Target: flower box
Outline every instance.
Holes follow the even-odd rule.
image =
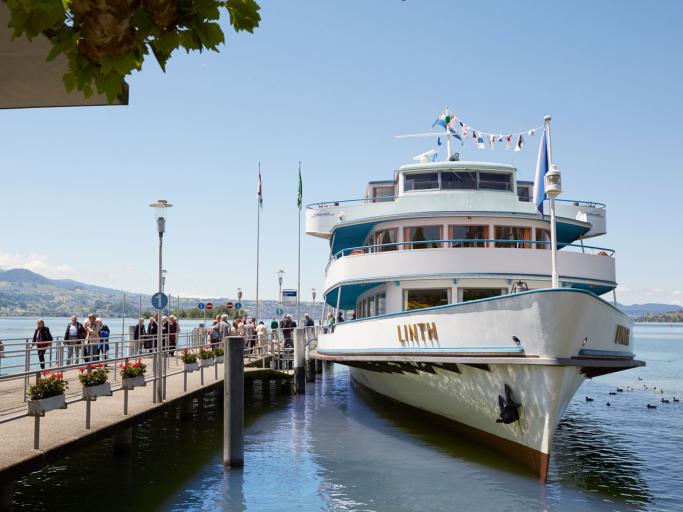
[[[97,385],[91,386],[82,386],[82,395],[83,399],[90,400],[96,400],[97,397],[102,396],[112,396],[111,384],[109,382],[105,382],[105,383]]]
[[[224,361],[224,356],[220,355],[222,356],[216,356],[215,359],[216,364],[225,362]]]
[[[184,363],[184,371],[190,373],[195,371],[199,369],[197,368],[199,367],[198,362],[193,362],[195,363]]]
[[[214,365],[214,359],[212,358],[207,358],[205,359],[201,359],[199,360],[201,365],[201,367],[209,367]]]
[[[58,409],[66,409],[67,407],[64,394],[61,394],[37,400],[27,400],[28,408],[28,416],[43,416],[47,411]]]
[[[144,375],[140,375],[135,377],[123,378],[122,381],[122,389],[126,389],[131,390],[138,386],[142,387],[146,387],[145,377]]]

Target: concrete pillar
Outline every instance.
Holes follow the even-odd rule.
[[[113,450],[115,454],[123,454],[128,452],[131,450],[133,442],[133,430],[131,426],[122,430],[117,433],[113,436]]]
[[[12,509],[12,496],[13,492],[14,482],[10,481],[0,483],[0,510],[6,510],[8,511]]]
[[[224,399],[223,403],[224,415],[224,446],[223,455],[225,467],[242,467],[244,463],[244,341],[242,337],[232,336],[224,338],[225,352],[224,377]]]
[[[193,417],[193,399],[188,397],[184,399],[181,403],[180,408],[180,419],[184,421],[191,420]]]
[[[294,385],[297,394],[305,394],[305,328],[294,328],[294,359],[293,363],[294,375]]]

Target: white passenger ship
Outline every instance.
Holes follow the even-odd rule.
[[[455,154],[446,161],[424,162],[401,166],[390,180],[369,182],[364,199],[313,204],[306,209],[306,232],[330,242],[330,260],[327,266],[324,295],[327,308],[336,315],[341,311],[346,320],[320,336],[313,356],[349,365],[354,382],[395,401],[446,419],[461,430],[529,468],[545,481],[554,432],[569,401],[585,379],[642,365],[634,359],[630,319],[602,297],[616,288],[614,251],[584,244],[585,239],[606,234],[606,206],[600,203],[568,200],[556,202],[556,220],[558,287],[552,288],[551,228],[549,216],[540,214],[531,199],[533,182],[517,180],[517,170],[510,165],[460,160]]]

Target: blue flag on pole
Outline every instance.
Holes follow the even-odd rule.
[[[544,178],[549,170],[548,148],[547,147],[546,134],[545,129],[540,142],[535,175],[533,191],[533,201],[538,211],[543,215],[543,202],[546,197],[544,186]]]

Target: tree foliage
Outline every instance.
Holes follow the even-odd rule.
[[[164,71],[167,63],[176,49],[181,48],[187,52],[208,50],[217,51],[225,41],[225,35],[218,21],[222,9],[228,13],[230,24],[235,31],[253,32],[260,22],[259,5],[253,0],[5,0],[11,14],[9,26],[13,31],[13,38],[25,37],[30,40],[43,33],[53,43],[47,58],[49,62],[62,53],[68,60],[68,72],[62,77],[67,91],[80,90],[86,98],[96,93],[106,95],[109,102],[113,102],[125,92],[125,77],[135,70],[141,70],[146,57],[151,53]]]

